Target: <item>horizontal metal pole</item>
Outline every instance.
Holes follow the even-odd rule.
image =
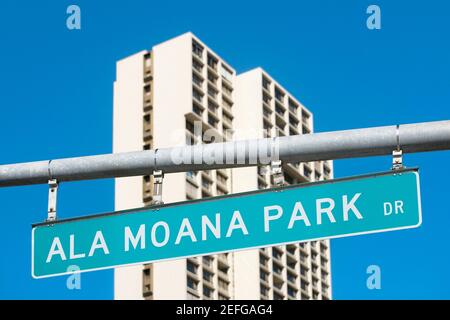
[[[272,160],[280,160],[284,162],[301,162],[386,155],[391,154],[398,146],[405,153],[410,153],[450,149],[450,121],[433,122],[399,125],[300,135],[197,145],[152,150],[61,159],[5,165],[0,165],[0,187],[46,183],[51,179],[56,179],[60,182],[69,181],[144,175],[152,174],[156,169],[168,173],[261,165],[268,164]]]

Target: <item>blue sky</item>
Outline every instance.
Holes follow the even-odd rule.
[[[224,2],[198,1],[94,1],[6,1],[0,3],[0,164],[112,152],[112,85],[115,78],[115,61],[187,31],[192,31],[240,72],[261,66],[315,113],[315,131],[322,131],[450,119],[450,66],[448,17],[450,5],[447,1],[228,1]],[[332,273],[334,299],[357,299],[450,298],[450,279],[446,274],[450,267],[449,242],[450,210],[447,206],[450,152],[405,155],[406,166],[420,166],[422,185],[423,225],[418,229],[332,240]],[[111,270],[82,274],[82,290],[67,290],[65,277],[37,280],[31,279],[30,264],[31,224],[46,219],[47,185],[0,188],[0,260],[0,299],[111,299],[113,295],[113,274]],[[100,180],[61,184],[58,206],[60,218],[113,210],[113,180]],[[386,170],[390,168],[391,157],[335,161],[335,176],[340,177]],[[82,30],[70,31],[66,28],[66,7],[73,3],[81,6]],[[381,7],[382,29],[374,31],[366,29],[366,7],[376,3]],[[381,290],[367,290],[366,285],[366,267],[373,264],[381,267]]]

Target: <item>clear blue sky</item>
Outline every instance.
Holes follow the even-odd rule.
[[[315,131],[323,131],[425,121],[450,119],[450,83],[449,24],[450,4],[446,1],[229,1],[223,2],[197,1],[6,1],[0,3],[0,164],[112,152],[112,85],[115,78],[115,61],[187,31],[192,31],[240,72],[259,66],[264,68],[315,113]],[[418,229],[332,240],[332,273],[334,299],[450,298],[450,260],[449,249],[450,209],[446,203],[449,195],[450,152],[406,155],[406,166],[420,166],[422,182],[423,225]],[[33,281],[30,271],[31,224],[46,219],[47,185],[0,189],[0,298],[113,299],[113,274],[111,270],[82,274],[82,290],[66,290],[65,277]],[[113,180],[63,183],[59,196],[59,216],[66,217],[109,211],[113,209]],[[391,157],[339,161],[335,162],[335,176],[339,177],[386,170],[390,168]],[[372,32],[366,28],[366,7],[374,2],[382,8],[382,30]],[[82,8],[82,30],[69,32],[65,24],[67,6],[74,3]],[[366,267],[372,264],[380,265],[382,274],[382,290],[371,291],[366,288]]]

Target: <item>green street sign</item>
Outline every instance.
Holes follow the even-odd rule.
[[[87,271],[194,256],[204,255],[306,241],[355,235],[418,227],[421,223],[421,208],[418,171],[413,169],[298,185],[157,206],[38,224],[34,225],[32,231],[32,276],[38,278],[67,274],[74,270]]]

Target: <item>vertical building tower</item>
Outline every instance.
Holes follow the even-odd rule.
[[[191,33],[187,33],[155,46],[149,51],[143,51],[119,61],[117,65],[117,76],[114,85],[114,152],[145,150],[187,144],[209,143],[218,139],[224,141],[231,140],[234,129],[240,130],[239,139],[312,132],[312,114],[261,69],[256,69],[238,76],[228,64]],[[192,258],[156,263],[149,265],[117,268],[114,275],[116,299],[324,299],[331,297],[329,265],[329,245],[326,240],[309,244],[287,246]],[[249,168],[215,170],[171,174],[164,177],[163,188],[163,201],[167,203],[265,188],[272,186],[268,168]],[[120,210],[151,205],[153,190],[153,180],[150,171],[148,176],[120,178],[116,179],[115,192],[115,209]],[[293,165],[283,165],[286,184],[331,178],[332,174],[331,162],[319,162]]]
[[[153,47],[151,51],[140,52],[117,63],[117,77],[114,87],[114,152],[121,152],[168,147],[185,144],[211,143],[214,139],[229,140],[232,127],[234,98],[233,98],[235,71],[216,54],[198,39],[189,32],[173,39]],[[232,299],[232,283],[233,275],[231,254],[222,254],[217,256],[184,259],[143,266],[121,268],[115,269],[115,297],[119,299],[131,298],[166,299]],[[163,185],[163,201],[167,203],[226,194],[231,192],[231,170],[225,169],[196,172],[190,172],[165,175]],[[115,195],[115,206],[117,210],[143,206],[151,204],[153,191],[153,181],[150,173],[142,178],[121,178],[116,180]]]
[[[253,250],[235,253],[234,262],[236,299],[331,299],[330,253],[328,240]],[[313,132],[313,114],[308,110],[286,90],[265,72],[260,67],[237,76],[236,83],[236,102],[234,127],[237,134],[242,133],[246,139],[305,134]],[[332,178],[332,161],[327,161],[290,164],[283,164],[284,184],[292,184],[324,180]],[[233,169],[233,192],[240,192],[252,190],[263,189],[274,186],[270,173],[270,167],[253,167]]]

